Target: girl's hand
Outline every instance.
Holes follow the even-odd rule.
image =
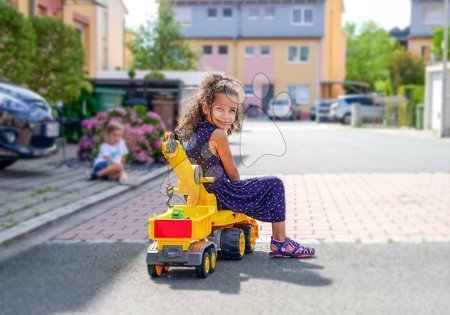
[[[214,150],[210,150],[214,153],[220,158],[224,167],[227,176],[230,180],[235,181],[240,180],[240,176],[237,168],[234,162],[232,154],[230,148],[227,136],[224,130],[218,128],[212,133],[210,141]]]

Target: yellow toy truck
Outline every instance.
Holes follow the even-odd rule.
[[[198,277],[205,278],[216,270],[216,260],[218,256],[224,259],[240,260],[247,253],[253,252],[258,234],[258,226],[255,220],[243,214],[228,210],[218,210],[216,197],[205,189],[202,183],[210,183],[214,181],[214,177],[204,177],[200,166],[191,164],[180,142],[176,140],[173,133],[165,133],[162,149],[164,155],[174,170],[178,178],[178,187],[174,188],[169,184],[167,188],[169,198],[167,202],[168,211],[160,215],[155,214],[148,220],[149,232],[149,238],[154,241],[148,248],[147,257],[148,272],[151,277],[158,277],[164,272],[169,272],[169,266],[194,266]],[[187,196],[186,204],[180,205],[173,205],[169,203],[173,193]]]

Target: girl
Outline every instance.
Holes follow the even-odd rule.
[[[120,184],[135,186],[140,184],[140,178],[132,176],[128,176],[124,171],[126,160],[126,156],[129,152],[123,139],[123,135],[124,129],[123,125],[117,122],[113,122],[108,124],[105,130],[105,136],[104,134],[105,142],[100,147],[98,157],[95,159],[92,172],[90,175],[91,180],[99,179],[110,180],[108,179],[118,180]]]
[[[204,79],[197,95],[188,101],[181,116],[175,131],[179,139],[185,142],[185,150],[190,162],[201,166],[205,176],[215,177],[215,181],[204,185],[206,190],[216,196],[218,204],[218,209],[230,209],[234,211],[243,213],[258,220],[272,223],[272,234],[270,248],[270,257],[284,257],[305,258],[313,256],[316,250],[303,246],[286,236],[285,225],[285,192],[283,183],[278,177],[268,176],[241,180],[239,173],[233,159],[227,137],[230,133],[240,131],[243,116],[241,106],[242,94],[240,85],[232,79],[216,74],[211,74]]]

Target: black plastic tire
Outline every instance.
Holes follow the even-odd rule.
[[[346,114],[345,114],[343,118],[341,120],[341,124],[347,125],[351,124],[351,115],[352,114],[348,113]]]
[[[254,250],[255,249],[255,245],[252,245],[251,238],[252,237],[251,233],[253,229],[253,227],[252,225],[248,225],[243,228],[243,229],[245,237],[245,253],[252,253]]]
[[[215,269],[216,269],[217,259],[217,252],[215,248],[214,247],[210,247],[208,251],[210,258],[210,268],[209,272],[210,274],[214,273]]]
[[[208,252],[206,250],[203,254],[202,260],[202,264],[198,266],[196,266],[196,272],[198,277],[201,278],[207,278],[210,272],[210,268],[211,266],[210,261],[210,257]]]
[[[160,277],[163,271],[163,266],[152,265],[148,265],[148,272],[149,276],[153,278]]]
[[[220,241],[221,257],[225,259],[234,260],[238,260],[242,259],[244,252],[241,248],[240,241],[241,233],[245,239],[244,231],[239,228],[229,228],[223,230]],[[243,246],[245,247],[245,243]]]

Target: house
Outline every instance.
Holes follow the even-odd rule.
[[[267,110],[269,99],[288,92],[295,102],[301,104],[311,104],[315,99],[334,97],[344,93],[342,86],[334,83],[343,81],[345,77],[346,51],[345,38],[341,30],[341,18],[344,8],[342,0],[268,0],[264,1],[252,0],[163,0],[173,4],[176,20],[181,24],[183,33],[194,49],[202,52],[198,65],[200,71],[220,71],[238,79],[245,85],[246,101]]]
[[[406,51],[408,46],[408,41],[410,29],[411,28],[407,27],[403,29],[397,28],[399,27],[394,27],[389,33],[390,36],[394,38],[395,38],[399,45],[403,47]]]
[[[125,34],[125,17],[127,10],[122,0],[15,0],[8,1],[19,10],[24,16],[28,17],[36,15],[52,17],[57,19],[61,19],[61,12],[63,12],[63,19],[66,24],[75,27],[79,32],[85,53],[85,73],[90,77],[96,77],[98,71],[103,70],[109,70],[119,68],[125,68],[126,59]]]
[[[416,54],[422,57],[426,61],[432,61],[433,58],[432,53],[432,30],[436,27],[443,27],[444,21],[444,0],[411,0],[411,13],[410,32],[408,42],[408,51]]]

